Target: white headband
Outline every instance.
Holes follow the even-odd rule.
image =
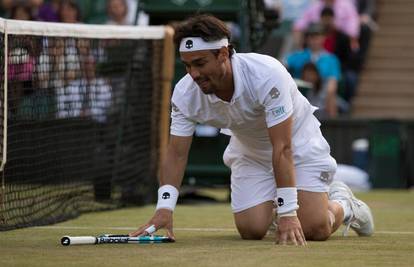
[[[219,39],[221,40],[207,42],[202,39],[203,38],[197,37],[188,37],[182,39],[180,44],[179,51],[180,52],[189,52],[203,50],[210,50],[219,49],[223,47],[228,47],[229,43],[227,38]]]

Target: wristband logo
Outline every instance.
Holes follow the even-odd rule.
[[[280,207],[284,205],[284,199],[280,197],[277,199],[278,205]]]
[[[162,195],[162,199],[167,200],[165,199],[170,199],[170,193],[166,192],[165,191]]]

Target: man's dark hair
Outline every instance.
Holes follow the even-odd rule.
[[[321,10],[320,17],[330,16],[328,17],[335,17],[335,15],[334,10],[330,7],[326,6]]]
[[[206,14],[200,14],[191,17],[176,26],[175,29],[174,42],[178,48],[182,39],[188,37],[199,37],[208,42],[211,41],[216,41],[226,37],[230,42],[231,38],[231,33],[224,22],[217,18],[212,15]],[[228,47],[230,57],[233,53],[233,47],[230,43]],[[217,52],[213,52],[214,54],[218,54]]]

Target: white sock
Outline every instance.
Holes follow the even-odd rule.
[[[343,199],[334,199],[336,200],[332,200],[339,204],[343,208],[344,214],[344,222],[348,222],[351,219],[352,215],[352,211],[350,205],[349,200]]]

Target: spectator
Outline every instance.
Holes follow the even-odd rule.
[[[281,5],[281,10],[282,20],[292,22],[302,17],[305,11],[306,10],[307,10],[310,5],[319,0],[293,0],[295,1],[289,0],[276,0],[281,2],[280,7]]]
[[[108,19],[106,23],[106,24],[117,25],[128,25],[130,24],[127,17],[128,13],[128,8],[127,1],[125,0],[107,0],[107,13]]]
[[[360,60],[358,59],[359,53],[351,49],[351,42],[349,37],[344,33],[340,30],[337,29],[334,23],[334,19],[335,15],[333,9],[329,7],[325,7],[321,13],[321,22],[324,27],[326,31],[326,38],[324,43],[324,47],[327,51],[332,53],[337,56],[341,63],[342,74],[345,88],[344,97],[346,101],[350,102],[355,93],[358,77],[359,64]]]
[[[315,23],[320,21],[320,14],[323,8],[327,6],[332,8],[335,13],[335,23],[336,27],[348,35],[351,39],[351,45],[352,49],[357,50],[359,47],[358,39],[359,35],[359,17],[356,9],[352,2],[348,0],[320,0],[313,4],[304,12],[303,16],[296,21],[294,25],[294,37],[298,46],[302,45],[303,33],[306,29],[311,23]]]
[[[0,17],[9,18],[10,18],[11,10],[13,6],[13,0],[0,0]]]
[[[29,5],[23,4],[14,4],[11,10],[10,18],[12,19],[21,20],[33,20],[32,13],[32,11]]]
[[[335,117],[338,111],[348,111],[348,106],[344,100],[337,96],[335,92],[328,90],[327,84],[322,82],[322,79],[315,64],[309,62],[304,65],[302,72],[302,80],[311,84],[312,84],[312,89],[306,94],[307,100],[314,106],[319,108],[313,113],[319,120],[323,119]]]
[[[58,15],[59,13],[59,21],[65,23],[81,23],[82,20],[81,13],[80,9],[75,0],[62,0],[60,4],[59,10]]]
[[[110,108],[112,99],[112,89],[107,80],[96,75],[96,70],[95,61],[92,56],[88,56],[83,62],[83,71],[84,73],[83,78],[76,79],[71,81],[65,86],[57,89],[57,106],[58,112],[57,114],[58,118],[89,117],[91,117],[94,121],[102,123],[106,122],[108,109]]]
[[[371,38],[372,32],[377,30],[378,26],[375,21],[376,5],[376,0],[356,0],[355,4],[359,14],[360,22],[360,35],[359,40],[360,46],[359,53],[360,65],[362,65],[365,59]]]
[[[14,38],[9,42],[8,65],[8,71],[7,75],[9,92],[9,105],[12,116],[19,114],[24,107],[21,104],[24,98],[33,94],[33,76],[35,60],[33,53],[32,43],[26,39],[20,37],[18,38]],[[20,5],[16,10],[22,10]],[[22,12],[25,16],[28,14]],[[14,16],[19,18],[19,15]]]
[[[320,24],[311,24],[307,31],[306,37],[307,45],[309,47],[291,54],[286,57],[285,63],[294,78],[301,78],[303,67],[306,63],[313,62],[316,66],[324,84],[326,84],[327,90],[329,94],[336,94],[338,89],[338,84],[340,77],[340,64],[336,56],[326,51],[323,47],[323,43],[325,38],[323,26]],[[332,110],[331,116],[336,116],[336,110]]]
[[[60,0],[52,0],[42,4],[38,9],[37,15],[37,19],[41,21],[54,22],[59,22],[59,12]]]

